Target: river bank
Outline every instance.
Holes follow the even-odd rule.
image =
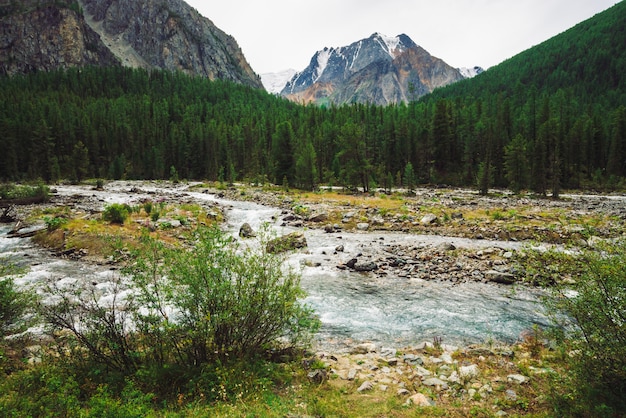
[[[302,284],[308,295],[306,301],[318,312],[323,325],[313,350],[303,364],[312,383],[325,383],[351,402],[366,403],[377,399],[398,402],[409,415],[414,408],[455,408],[459,417],[479,408],[487,416],[541,410],[546,407],[545,391],[560,361],[537,326],[547,324],[538,306],[536,289],[517,280],[523,273],[515,270],[514,260],[526,245],[554,245],[549,242],[468,238],[462,235],[476,226],[479,212],[500,229],[507,228],[506,219],[489,219],[490,214],[513,208],[496,199],[497,205],[459,212],[464,216],[444,216],[450,209],[432,206],[413,209],[419,204],[399,196],[397,209],[379,204],[392,198],[357,201],[342,195],[343,203],[337,204],[334,197],[248,189],[222,190],[196,185],[143,182],[114,182],[97,191],[88,186],[58,186],[47,205],[20,208],[18,212],[31,227],[44,226],[43,213],[66,213],[86,221],[100,219],[105,206],[115,202],[138,206],[148,201],[181,205],[200,204],[203,219],[224,219],[224,225],[235,237],[245,222],[255,231],[266,222],[280,235],[300,230],[307,239],[307,247],[289,254],[288,262],[302,269]],[[2,241],[2,248],[31,268],[18,283],[38,287],[51,281],[64,286],[87,281],[107,297],[117,270],[115,262],[80,248],[46,253],[19,238]],[[543,209],[541,218],[556,217],[567,231],[570,225],[591,225],[590,219],[598,219],[584,246],[613,235],[610,222],[618,223],[619,207],[607,204],[612,212],[595,214],[579,209],[563,215],[561,201],[553,212]],[[190,226],[180,220],[181,212],[174,212],[149,226],[173,238]],[[516,280],[508,284],[488,278],[492,271]],[[427,211],[440,220],[425,226],[421,221]],[[407,230],[396,230],[394,218],[411,227]],[[145,221],[129,224],[134,229],[146,228]],[[371,270],[355,268],[360,264],[377,266]],[[304,402],[301,408],[304,417],[311,407]],[[525,213],[524,206],[516,206],[515,213]],[[522,222],[519,216],[509,216],[513,222]],[[444,231],[458,231],[451,235],[440,235]],[[61,243],[70,242],[68,232]],[[41,212],[33,219],[33,209]],[[283,202],[272,207],[270,201]]]

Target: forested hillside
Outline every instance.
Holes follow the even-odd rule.
[[[622,2],[592,19],[471,79],[435,92],[416,103],[390,106],[358,105],[325,108],[297,105],[261,91],[226,82],[194,78],[175,73],[115,68],[87,68],[0,79],[0,180],[42,179],[48,182],[66,178],[77,180],[91,177],[148,179],[168,178],[173,174],[187,179],[260,180],[309,188],[321,183],[361,187],[367,191],[370,187],[412,186],[415,182],[479,186],[483,192],[492,186],[504,186],[515,190],[530,189],[539,194],[564,188],[593,187],[618,187],[626,174],[626,99],[624,81],[626,70],[626,5]]]

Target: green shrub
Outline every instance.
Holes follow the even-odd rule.
[[[4,184],[0,185],[0,199],[30,199],[38,201],[45,201],[48,199],[50,190],[45,184],[41,183],[40,184],[34,185]]]
[[[66,224],[67,224],[68,220],[68,219],[62,216],[57,216],[51,217],[45,216],[43,219],[48,231],[54,231],[60,228]]]
[[[103,219],[106,221],[117,224],[122,224],[129,218],[130,208],[126,205],[114,203],[109,205],[105,207],[103,214]]]
[[[626,330],[626,271],[622,265],[626,256],[626,241],[615,244],[607,244],[599,248],[585,252],[580,258],[581,271],[573,286],[559,288],[554,298],[550,300],[549,305],[553,312],[566,315],[565,329],[571,332],[565,335],[573,345],[569,359],[572,372],[574,396],[566,403],[567,415],[594,416],[618,416],[626,410]]]
[[[152,211],[153,205],[152,201],[145,201],[143,205],[144,210],[148,216],[149,215],[150,215]]]
[[[170,352],[177,363],[188,365],[202,364],[215,358],[251,358],[278,346],[278,341],[290,347],[306,341],[317,324],[310,310],[302,305],[299,300],[303,295],[297,273],[283,271],[283,258],[267,253],[263,244],[254,250],[250,247],[243,249],[217,228],[200,228],[190,237],[195,246],[184,251],[168,249],[150,239],[146,242],[151,249],[142,253],[130,272],[139,291],[137,302],[147,314],[137,315],[140,328],[148,334],[151,329],[166,329],[171,333],[167,336],[151,334],[154,339],[148,346]],[[172,323],[167,316],[161,314],[167,306],[173,306],[178,313],[176,323]],[[176,346],[169,346],[173,340]]]
[[[160,399],[171,399],[182,393],[205,394],[207,399],[235,399],[253,392],[268,377],[251,369],[266,369],[263,359],[278,352],[285,353],[304,347],[319,324],[311,310],[301,304],[302,293],[298,275],[283,268],[283,258],[264,252],[265,244],[244,249],[217,228],[203,228],[194,232],[187,241],[194,244],[183,251],[179,248],[170,248],[146,234],[143,238],[143,245],[133,256],[132,264],[124,269],[124,275],[131,278],[132,283],[125,283],[120,278],[113,292],[113,302],[104,306],[99,303],[94,289],[84,289],[78,283],[75,288],[49,289],[55,296],[57,304],[42,306],[42,312],[54,335],[66,335],[65,343],[59,345],[59,352],[80,364],[90,364],[89,369],[100,371],[91,379],[99,379],[103,384],[120,379],[106,376],[119,376],[139,382],[141,389],[157,393]],[[247,374],[231,371],[245,369],[249,366],[250,376],[246,383],[236,380]],[[104,392],[94,408],[111,402]],[[209,394],[204,392],[210,383],[214,391]],[[129,286],[135,290],[129,295],[127,291]]]
[[[28,292],[16,289],[13,279],[7,275],[18,273],[18,268],[9,263],[6,259],[0,257],[0,338],[5,336],[11,333],[20,331],[27,323],[25,315],[32,304],[33,298]]]

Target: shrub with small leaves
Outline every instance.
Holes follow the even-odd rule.
[[[114,203],[106,207],[103,213],[103,219],[106,221],[117,224],[122,224],[129,218],[130,208],[126,205]]]

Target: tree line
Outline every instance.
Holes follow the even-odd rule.
[[[484,193],[491,187],[507,187],[515,191],[530,190],[538,194],[558,194],[562,188],[621,188],[626,174],[626,53],[626,3],[622,2],[599,15],[468,80],[461,81],[408,104],[381,106],[363,104],[323,107],[299,105],[261,91],[222,81],[211,81],[170,72],[117,68],[81,68],[0,79],[0,180],[46,180],[100,178],[158,179],[169,178],[270,182],[308,189],[325,183],[359,189],[409,187],[422,183],[474,186]]]
[[[482,190],[495,186],[518,190],[529,189],[541,194],[558,189],[618,185],[626,173],[626,107],[595,102],[576,95],[572,88],[560,88],[553,94],[521,87],[513,96],[503,92],[483,97],[432,97],[416,103],[385,106],[358,104],[324,108],[298,105],[261,91],[226,82],[191,77],[177,73],[119,68],[84,68],[1,79],[0,84],[0,179],[7,180],[41,179],[48,182],[64,179],[106,178],[165,179],[173,174],[188,179],[269,181],[304,188],[325,184],[358,187],[366,191],[373,187],[410,187],[418,183],[442,183],[464,186],[477,186]]]

